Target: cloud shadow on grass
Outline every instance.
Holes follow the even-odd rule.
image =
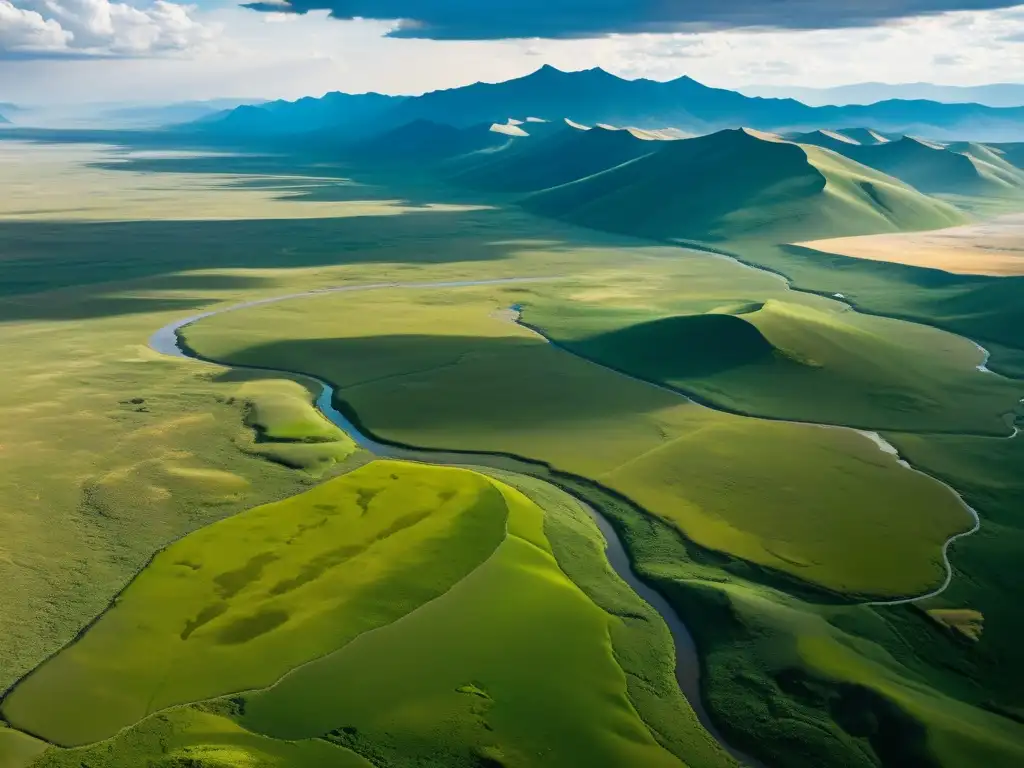
[[[489,210],[463,211],[421,209],[394,214],[315,219],[94,222],[0,221],[0,300],[7,304],[0,313],[7,319],[67,318],[67,308],[58,307],[55,297],[42,298],[39,294],[75,288],[74,293],[61,301],[107,299],[130,288],[135,291],[210,290],[255,287],[261,278],[192,274],[204,270],[309,268],[364,264],[439,264],[459,262],[486,262],[503,259],[516,247],[503,243],[496,233],[505,235]],[[128,309],[132,302],[122,302],[120,310],[111,305],[114,314],[145,309]],[[4,301],[21,297],[19,302]]]

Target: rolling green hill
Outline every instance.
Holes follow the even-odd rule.
[[[451,178],[455,183],[482,190],[506,192],[530,192],[549,188],[580,179],[653,153],[662,146],[658,140],[641,138],[629,131],[603,127],[583,129],[567,122],[556,124],[527,124],[525,129],[530,135],[506,144],[499,151],[478,153],[465,159],[459,171]]]
[[[664,239],[715,241],[735,240],[785,242],[820,237],[937,228],[964,223],[965,216],[950,205],[929,197],[894,179],[822,148],[785,142],[744,128],[662,145],[657,152],[595,175],[528,196],[521,203],[531,212],[605,230]]]
[[[792,141],[803,144],[809,144],[835,150],[841,152],[846,148],[860,144],[860,141],[842,132],[821,129],[810,132],[799,134],[792,137]]]
[[[984,196],[1012,194],[1024,187],[1024,172],[1014,166],[999,153],[982,144],[964,143],[943,146],[907,136],[884,144],[864,145],[838,141],[820,132],[800,136],[801,142],[832,149],[857,162],[899,179],[924,192]]]
[[[643,310],[629,300],[580,303],[571,307],[527,304],[523,318],[561,346],[608,367],[681,390],[719,408],[755,416],[854,426],[858,428],[1004,436],[1008,433],[1005,415],[1014,409],[1023,389],[1016,383],[975,370],[979,354],[970,342],[930,328],[854,313],[840,303],[817,298],[796,302],[772,297],[763,302],[718,306],[703,314],[679,314],[682,289],[673,285],[659,298],[648,293]]]
[[[1024,157],[1017,158],[1015,162],[1010,160],[1004,151],[996,147],[974,142],[961,142],[948,145],[947,150],[963,154],[972,159],[983,172],[1012,187],[1024,187]]]
[[[839,130],[821,129],[789,136],[792,141],[803,144],[811,144],[840,151],[856,145],[872,146],[889,143],[890,139],[877,131],[867,128],[848,128]]]

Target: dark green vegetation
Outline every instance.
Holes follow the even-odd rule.
[[[930,609],[967,609],[981,613],[983,626],[976,644],[978,650],[970,655],[972,673],[990,708],[1020,722],[1024,719],[1024,699],[1020,691],[1020,670],[1024,669],[1024,649],[1020,641],[1024,628],[1019,599],[1014,599],[1020,588],[1013,566],[1024,544],[1024,439],[1000,440],[952,436],[921,436],[898,434],[891,436],[892,441],[910,461],[959,488],[966,499],[980,512],[984,521],[979,533],[956,544],[954,561],[956,572],[949,589],[940,597],[926,602],[921,606]]]
[[[458,169],[450,178],[454,184],[494,192],[528,192],[556,186],[580,179],[650,154],[660,149],[661,142],[639,138],[627,130],[616,130],[598,127],[582,130],[563,123],[538,129],[536,122],[524,125],[530,136],[512,139],[499,149],[482,151],[458,159],[453,165]]]
[[[793,596],[768,584],[756,584],[739,563],[725,561],[693,547],[668,529],[641,517],[626,505],[605,502],[619,523],[640,569],[687,616],[704,616],[693,633],[707,665],[709,705],[722,716],[721,726],[735,745],[756,752],[766,764],[803,767],[828,766],[920,765],[927,766],[1015,765],[1024,755],[1024,725],[989,711],[989,689],[975,681],[972,645],[943,630],[916,608],[877,608],[836,604],[813,595]]]
[[[601,229],[659,239],[728,242],[738,240],[781,242],[830,236],[938,228],[965,222],[965,216],[952,206],[926,196],[900,182],[828,151],[784,142],[740,128],[688,140],[666,142],[656,153],[607,171],[528,196],[521,204],[529,211]],[[745,168],[743,175],[729,174],[726,168]]]
[[[509,140],[505,134],[491,130],[490,124],[460,128],[427,120],[416,120],[359,142],[350,154],[363,162],[369,162],[385,167],[398,163],[432,161],[500,147]]]

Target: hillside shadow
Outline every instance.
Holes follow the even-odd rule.
[[[288,177],[345,179],[345,165],[329,162],[306,161],[290,156],[265,154],[231,153],[203,154],[198,150],[194,156],[173,156],[165,157],[117,155],[101,160],[87,163],[86,167],[108,171],[139,173],[223,175],[283,176]]]
[[[0,301],[0,322],[35,320],[84,320],[125,315],[170,311],[184,312],[198,309],[217,302],[215,300],[128,297],[106,296],[95,296],[68,302],[41,302],[37,303],[19,302],[8,303]]]
[[[665,381],[709,376],[749,365],[770,364],[776,360],[776,350],[757,327],[740,317],[728,314],[705,314],[667,317],[564,343],[566,347],[584,356],[613,368],[624,369],[641,378],[653,381]]]
[[[392,430],[417,429],[437,435],[460,430],[518,432],[532,427],[555,428],[590,421],[602,423],[627,414],[644,414],[685,402],[684,398],[581,362],[536,337],[493,337],[413,334],[341,338],[296,339],[249,346],[216,361],[225,364],[312,375],[336,384],[336,398],[370,422],[382,437]],[[229,371],[220,375],[227,381],[238,374]],[[388,405],[377,399],[383,392]]]
[[[79,320],[167,311],[191,311],[216,303],[221,299],[203,296],[137,295],[118,286],[104,284],[82,290],[61,290],[41,296],[32,294],[0,298],[0,322],[32,320]],[[266,278],[244,275],[196,274],[172,274],[157,277],[145,282],[145,294],[158,294],[162,291],[172,292],[209,292],[258,288],[271,282]]]
[[[116,156],[89,163],[87,167],[110,172],[173,175],[204,175],[217,177],[217,184],[226,188],[279,192],[277,199],[292,202],[345,202],[383,200],[394,200],[407,207],[424,207],[440,204],[477,204],[494,196],[444,183],[414,163],[389,165],[342,162],[330,157],[236,152],[197,155],[189,157]]]

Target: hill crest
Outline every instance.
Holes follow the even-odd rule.
[[[521,204],[533,212],[596,228],[661,239],[706,241],[744,240],[780,243],[806,238],[806,232],[860,234],[953,226],[966,220],[956,209],[828,149],[766,137],[748,129],[731,129],[696,138],[663,143],[655,152],[587,177],[529,195]]]

